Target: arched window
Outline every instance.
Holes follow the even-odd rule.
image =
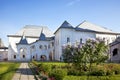
[[[117,55],[118,53],[118,49],[116,47],[113,51],[113,56]]]
[[[35,59],[34,55],[33,58],[34,59]]]
[[[82,42],[82,38],[80,38],[80,45]]]
[[[70,39],[71,38],[67,37],[67,43],[70,42]]]
[[[23,58],[25,58],[25,55],[23,55]]]
[[[16,59],[16,55],[14,55],[14,59]]]
[[[52,42],[52,48],[54,46],[54,42]]]
[[[20,55],[21,59],[25,59],[27,57],[25,56],[27,53],[27,49],[25,48],[20,48]]]
[[[35,45],[34,45],[30,47],[32,48],[31,49],[35,50]]]
[[[25,48],[20,48],[20,54],[27,53],[27,49]]]
[[[22,47],[20,50],[20,53],[23,53],[24,51],[24,49]]]
[[[48,48],[50,48],[50,44],[49,43]]]
[[[43,46],[41,45],[38,47],[41,49],[43,49]]]
[[[41,62],[42,61],[48,60],[47,59],[46,55],[41,55],[40,58]]]
[[[34,52],[36,49],[35,45],[32,45],[30,48],[30,53]]]
[[[46,51],[47,49],[47,45],[44,45],[45,49]]]

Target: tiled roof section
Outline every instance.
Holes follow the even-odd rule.
[[[79,28],[80,28],[84,30],[88,30],[98,32],[103,32],[114,33],[110,30],[109,30],[106,28],[96,25],[86,21],[83,22],[76,27]]]
[[[22,36],[22,37],[19,43],[17,44],[28,44],[28,43],[25,36]]]
[[[39,40],[45,41],[46,39],[46,37],[43,32],[43,28],[42,30],[39,38]]]
[[[61,28],[73,28],[73,26],[69,23],[66,21],[64,21],[60,27]]]
[[[87,32],[85,31],[90,32],[97,32],[92,30],[87,29],[83,29],[83,28],[76,27],[75,30],[77,31],[81,31],[85,32],[83,31]]]
[[[48,29],[49,28],[45,26],[41,26],[31,25],[27,25],[24,27],[14,35],[21,36],[23,35],[23,31],[24,33],[24,34],[27,38],[27,36],[34,37],[38,37],[39,39],[42,29],[45,31],[43,32],[46,37],[53,37],[54,36],[53,32]]]

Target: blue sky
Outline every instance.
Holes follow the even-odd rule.
[[[39,25],[48,26],[48,28],[54,32],[62,23],[65,19],[66,20],[74,26],[76,26],[82,22],[82,21],[86,20],[92,23],[99,24],[97,25],[103,26],[114,31],[115,32],[120,32],[120,0],[0,0],[0,36],[6,45],[8,44],[8,40],[7,35],[10,34],[14,34],[22,28],[23,26],[28,25]]]

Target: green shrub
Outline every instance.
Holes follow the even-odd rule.
[[[89,73],[89,74],[93,76],[102,76],[106,75],[105,71],[103,70],[96,70]]]
[[[36,66],[38,66],[37,62],[33,60],[32,63]]]
[[[54,77],[55,79],[56,80],[63,80],[63,79],[67,74],[67,70],[61,69],[56,69],[52,70],[49,74],[49,77]]]
[[[52,70],[51,69],[52,66],[48,64],[49,65],[45,64],[41,64],[43,63],[39,64],[38,66],[42,72],[43,71],[48,73]]]
[[[47,77],[42,77],[42,80],[47,80]]]
[[[105,70],[104,66],[98,65],[96,66],[92,66],[92,71],[87,73],[90,75],[97,76],[102,76],[106,75],[106,68]]]
[[[79,70],[71,69],[69,69],[68,71],[68,75],[79,76],[85,75],[85,72],[82,71],[81,73]]]
[[[105,72],[106,72],[106,76],[107,75],[120,74],[120,65],[118,64],[112,63],[108,63],[110,64],[105,64],[99,65],[103,67]]]
[[[113,70],[115,74],[120,74],[120,65],[118,64],[114,64],[114,66]]]
[[[111,70],[107,70],[106,73],[106,75],[113,75],[115,73]]]

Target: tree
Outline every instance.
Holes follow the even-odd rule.
[[[63,51],[62,58],[63,56],[63,61],[69,63],[73,61],[73,47],[72,47],[69,45],[67,45],[65,49]]]
[[[109,46],[105,45],[105,42],[99,39],[97,40],[89,40],[91,39],[87,40],[85,44],[84,45],[81,50],[82,50],[82,51],[85,55],[86,56],[86,60],[85,60],[88,64],[89,62],[89,70],[91,71],[92,64],[94,63],[98,64],[102,62],[104,62],[108,59],[107,50],[108,52],[108,47]]]
[[[83,44],[81,48],[77,47],[77,48],[75,47],[67,46],[64,51],[63,56],[63,61],[68,62],[72,62],[76,68],[77,69],[81,70],[79,71],[86,70],[87,70],[87,64],[89,65],[88,68],[88,69],[90,73],[92,69],[92,65],[95,64],[97,65],[98,64],[102,62],[105,62],[108,58],[108,53],[107,55],[108,49],[108,47],[103,40],[97,39],[98,40],[94,40],[88,39],[90,40],[87,40],[85,44]]]

